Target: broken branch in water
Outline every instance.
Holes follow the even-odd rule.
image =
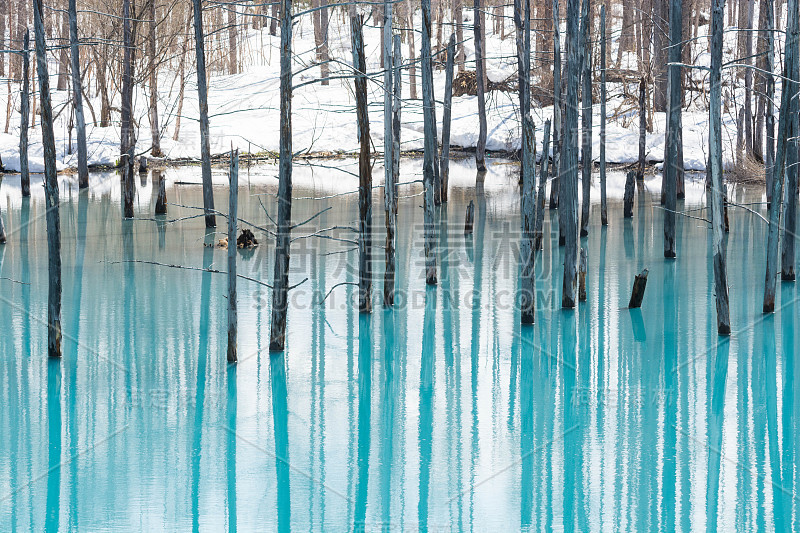
[[[216,269],[209,269],[197,267],[160,263],[160,262],[145,260],[122,260],[118,261],[101,261],[109,264],[132,263],[137,263],[146,264],[171,268],[191,270],[211,273],[226,274],[228,272]],[[253,282],[271,289],[272,285],[266,283],[244,275],[237,274],[237,277]]]
[[[682,216],[693,219],[697,220],[702,221],[708,224],[712,223],[707,219],[700,217],[693,216],[681,211],[667,209],[666,207],[660,206],[653,206],[656,208],[662,209],[666,211],[669,211]]]
[[[322,304],[332,292],[335,288],[340,287],[338,286],[351,285],[358,286],[358,282],[340,282],[331,287],[331,288],[322,299],[317,302],[318,304]]]
[[[30,283],[26,282],[19,281],[8,277],[1,277],[0,275],[0,280],[6,280],[15,283],[25,285],[30,285]]]
[[[290,226],[290,230],[294,229],[300,226],[308,223],[324,213],[332,209],[332,205],[318,212],[304,221]]]

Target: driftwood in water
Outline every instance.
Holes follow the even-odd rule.
[[[520,246],[521,272],[520,302],[521,310],[521,323],[526,324],[533,324],[535,315],[535,254],[534,249],[535,205],[534,187],[535,181],[535,161],[534,148],[535,144],[534,129],[532,119],[529,114],[523,117],[523,178],[521,203],[522,231]]]
[[[452,87],[454,67],[455,43],[455,34],[451,34],[447,48],[447,53],[443,111],[442,134],[442,141],[440,167],[440,196],[441,202],[448,202],[449,175],[449,163],[450,141],[452,102]]]
[[[713,268],[714,272],[718,334],[723,335],[730,335],[730,321],[724,236],[722,176],[722,158],[721,79],[723,36],[723,20],[724,0],[713,0],[712,5],[711,40],[711,59],[709,113],[709,153],[712,189]],[[794,9],[794,14],[788,18],[795,18],[795,30],[797,17],[797,0],[789,0],[789,10]]]
[[[30,180],[28,154],[28,132],[30,108],[29,65],[29,52],[30,48],[29,31],[27,28],[24,37],[24,42],[22,56],[22,83],[21,106],[20,139],[20,166],[22,197],[30,197]]]
[[[157,188],[158,194],[154,213],[158,215],[167,213],[167,205],[166,188],[164,174],[161,170],[152,170],[153,187]]]
[[[640,274],[636,275],[633,286],[631,296],[629,301],[628,308],[640,308],[645,292],[648,274],[649,273],[648,269],[644,269]]]
[[[543,149],[541,157],[541,168],[540,168],[538,189],[536,203],[536,217],[534,235],[534,250],[538,251],[543,249],[543,225],[545,202],[545,189],[547,178],[549,174],[550,128],[551,130],[551,123],[549,119],[544,124]]]
[[[201,0],[193,0],[193,7],[195,34],[196,68],[197,75],[201,141],[201,161],[203,192],[203,200],[205,212],[205,223],[207,228],[216,227],[211,173],[210,145],[206,70],[204,46],[204,38]],[[281,65],[283,69],[283,55],[288,52],[284,48],[283,34],[281,40]],[[283,25],[285,2],[282,1],[281,21]],[[283,106],[281,112],[281,119],[283,122]],[[281,79],[283,82],[283,70],[281,71]]]
[[[78,176],[79,188],[89,188],[88,174],[86,136],[86,129],[83,108],[83,98],[81,84],[81,76],[79,50],[76,0],[68,0],[69,35],[71,56],[72,98],[77,126],[78,164]]]
[[[370,142],[369,121],[367,105],[366,72],[367,68],[365,56],[362,28],[363,24],[363,18],[355,13],[351,16],[351,30],[353,65],[356,72],[355,83],[356,109],[360,146],[359,161],[359,238],[358,242],[359,258],[359,310],[362,314],[371,312],[372,255],[372,174],[370,162]]]
[[[291,223],[292,177],[292,155],[291,94],[292,74],[291,70],[292,16],[292,0],[280,0],[281,41],[280,56],[280,119],[278,211],[275,259],[273,281],[272,310],[270,338],[270,351],[283,351],[285,344],[285,335],[288,300],[288,282]]]
[[[587,297],[586,290],[586,279],[588,264],[587,250],[586,247],[581,247],[580,251],[579,266],[579,301],[586,301]]]
[[[608,225],[606,182],[606,125],[607,119],[606,98],[606,16],[605,5],[601,5],[600,12],[600,61],[601,65],[600,72],[601,79],[600,84],[600,137],[599,160],[601,208],[601,223],[604,227]]]
[[[61,304],[62,281],[61,276],[61,239],[55,141],[53,129],[53,119],[50,96],[49,77],[47,66],[45,35],[43,19],[43,0],[34,0],[34,18],[37,66],[39,85],[42,138],[45,172],[46,221],[48,245],[48,274],[49,278],[48,293],[48,357],[62,357]]]
[[[464,235],[470,235],[473,233],[474,221],[474,211],[475,209],[473,200],[470,200],[470,202],[466,209],[465,216],[465,222]]]
[[[231,151],[229,177],[228,249],[228,334],[227,357],[228,364],[237,362],[237,327],[238,321],[237,314],[236,261],[237,247],[233,245],[237,229],[238,191],[238,176],[239,158],[238,151]]]
[[[633,210],[634,196],[636,173],[635,171],[629,171],[626,178],[623,205],[624,203],[624,218],[633,218]]]

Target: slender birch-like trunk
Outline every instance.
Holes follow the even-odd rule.
[[[209,124],[204,37],[201,0],[193,0],[195,35],[196,67],[197,72],[201,143],[201,160],[203,191],[203,199],[205,215],[205,223],[207,228],[216,227],[211,174]],[[282,47],[281,53],[285,52]],[[282,13],[281,21],[284,18]]]
[[[78,161],[78,176],[79,188],[88,188],[88,178],[87,150],[86,141],[86,129],[83,108],[83,98],[81,84],[81,76],[78,40],[76,0],[69,0],[69,32],[71,56],[72,93],[77,129]]]
[[[227,357],[228,364],[237,362],[237,330],[238,326],[237,307],[237,267],[236,263],[237,247],[236,241],[237,237],[238,184],[239,155],[237,150],[232,150],[230,156],[229,181],[228,243],[227,257],[228,261],[228,334]]]

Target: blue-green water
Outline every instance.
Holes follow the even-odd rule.
[[[357,279],[351,231],[331,232],[344,241],[310,238],[293,243],[291,284],[309,278],[291,295],[286,353],[269,355],[270,292],[255,283],[239,280],[239,364],[226,365],[226,276],[116,261],[133,259],[225,270],[226,250],[202,246],[223,236],[205,233],[201,217],[178,222],[121,221],[118,176],[96,174],[89,194],[62,187],[64,358],[50,362],[46,356],[47,257],[43,199],[37,182],[32,201],[19,200],[18,178],[6,177],[0,192],[9,243],[0,249],[0,276],[21,281],[0,280],[0,530],[418,530],[506,531],[511,530],[798,530],[800,466],[796,441],[800,428],[800,394],[793,372],[800,353],[794,332],[800,310],[795,283],[779,283],[777,313],[761,315],[766,224],[751,213],[731,208],[728,265],[733,335],[717,337],[709,233],[702,221],[678,217],[678,260],[665,262],[662,255],[662,214],[656,193],[639,192],[633,221],[622,219],[620,175],[612,176],[609,228],[601,228],[595,205],[588,239],[588,301],[572,312],[560,309],[563,252],[557,248],[556,212],[545,213],[545,249],[537,258],[537,324],[520,329],[516,305],[519,212],[513,168],[495,164],[480,188],[467,164],[455,168],[449,204],[438,212],[439,286],[425,288],[421,196],[401,199],[398,221],[398,306],[391,312],[380,307],[384,251],[376,249],[375,312],[367,317],[355,311],[353,285],[338,286],[323,305],[316,302],[337,283]],[[239,216],[267,226],[259,197],[273,216],[276,192],[275,167],[242,168]],[[356,226],[357,202],[352,194],[317,201],[296,199],[293,218],[301,221],[327,206],[333,207],[297,236],[335,225]],[[328,170],[300,167],[294,197],[326,196],[355,188],[355,178]],[[263,244],[254,252],[240,252],[239,273],[270,282],[273,259],[272,241],[256,231]],[[168,200],[185,205],[202,205],[199,187],[173,185],[172,180],[199,181],[198,169],[169,170]],[[646,266],[651,271],[642,310],[626,310],[633,276]],[[137,216],[152,217],[152,182],[139,188]],[[476,202],[475,235],[463,236],[464,210],[470,199]],[[737,189],[730,192],[736,202],[761,202],[761,191]],[[376,244],[382,244],[382,195],[375,189]],[[684,210],[700,208],[702,185],[691,186]],[[227,189],[215,189],[217,206],[226,211]],[[171,206],[169,218],[194,215],[194,211]],[[417,184],[400,192],[407,197],[420,191]]]

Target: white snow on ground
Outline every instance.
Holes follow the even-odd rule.
[[[245,59],[242,75],[222,75],[214,72],[210,79],[209,98],[211,149],[215,155],[237,147],[244,152],[278,151],[279,141],[279,39],[264,31],[250,30],[240,48]],[[293,152],[354,152],[358,151],[352,79],[332,79],[329,87],[314,83],[295,89],[292,105]],[[188,72],[179,138],[173,141],[178,95],[177,73],[164,68],[159,81],[159,108],[162,131],[162,149],[169,159],[200,157],[196,73]],[[609,84],[609,115],[617,115],[607,126],[607,160],[612,163],[629,163],[638,159],[638,112],[629,102],[623,103],[621,84]],[[513,151],[520,147],[520,124],[516,93],[491,92],[487,95],[488,127],[487,150]],[[706,97],[695,98],[683,115],[684,162],[687,169],[704,170],[707,153],[707,111],[701,109]],[[107,128],[94,127],[88,106],[84,106],[87,123],[89,164],[114,165],[119,155],[119,113],[113,112],[114,126]],[[466,96],[453,99],[451,144],[473,149],[478,137],[477,97]],[[515,44],[512,33],[504,41],[494,34],[487,37],[489,77],[497,81],[516,75]],[[59,170],[76,166],[76,154],[67,154],[68,91],[52,91]],[[0,155],[6,170],[19,170],[19,86],[12,84],[12,109],[8,133],[0,133]],[[404,150],[422,149],[422,108],[420,100],[403,102],[401,143]],[[309,15],[295,25],[293,46],[296,53],[293,66],[295,73],[314,62],[313,29]],[[371,136],[376,151],[383,150],[383,107],[382,76],[376,74],[369,86]],[[349,29],[333,16],[329,38],[331,53],[336,60],[331,70],[346,69],[351,62]],[[723,137],[725,164],[733,160],[736,132],[734,96],[727,85],[724,89]],[[151,136],[147,111],[148,88],[139,86],[135,96],[135,116],[139,126],[137,152],[147,153]],[[654,113],[653,132],[647,135],[647,159],[656,163],[664,158],[665,114]],[[368,25],[364,30],[370,72],[380,72],[379,29]],[[38,124],[30,130],[29,166],[34,173],[43,171],[41,132]],[[541,150],[541,125],[552,116],[552,106],[532,110],[539,134],[536,142]],[[599,105],[594,105],[593,160],[599,156]],[[294,76],[295,86],[319,77],[319,67],[313,67]],[[444,71],[435,71],[435,93],[440,100],[444,89]],[[733,54],[736,32],[726,34],[726,59]],[[469,68],[474,68],[474,56],[471,39],[464,44]],[[5,124],[6,91],[0,91],[0,124]],[[99,114],[100,98],[94,96],[93,81],[90,88],[93,109]],[[410,97],[408,74],[404,73],[403,98]],[[51,86],[55,86],[56,63],[50,60]],[[635,67],[636,59],[627,53],[622,65]],[[705,72],[698,70],[692,72],[696,80],[708,79]],[[442,106],[439,100],[436,111],[441,133]],[[698,64],[708,64],[708,53],[700,54]],[[637,94],[635,84],[625,90],[629,95]],[[465,23],[471,23],[471,11],[465,10]],[[616,42],[612,42],[612,58],[616,58]],[[733,71],[726,71],[724,78],[731,80]],[[417,69],[417,84],[421,83],[420,68]],[[119,109],[119,94],[112,105]],[[408,56],[408,47],[403,44],[403,55]]]

